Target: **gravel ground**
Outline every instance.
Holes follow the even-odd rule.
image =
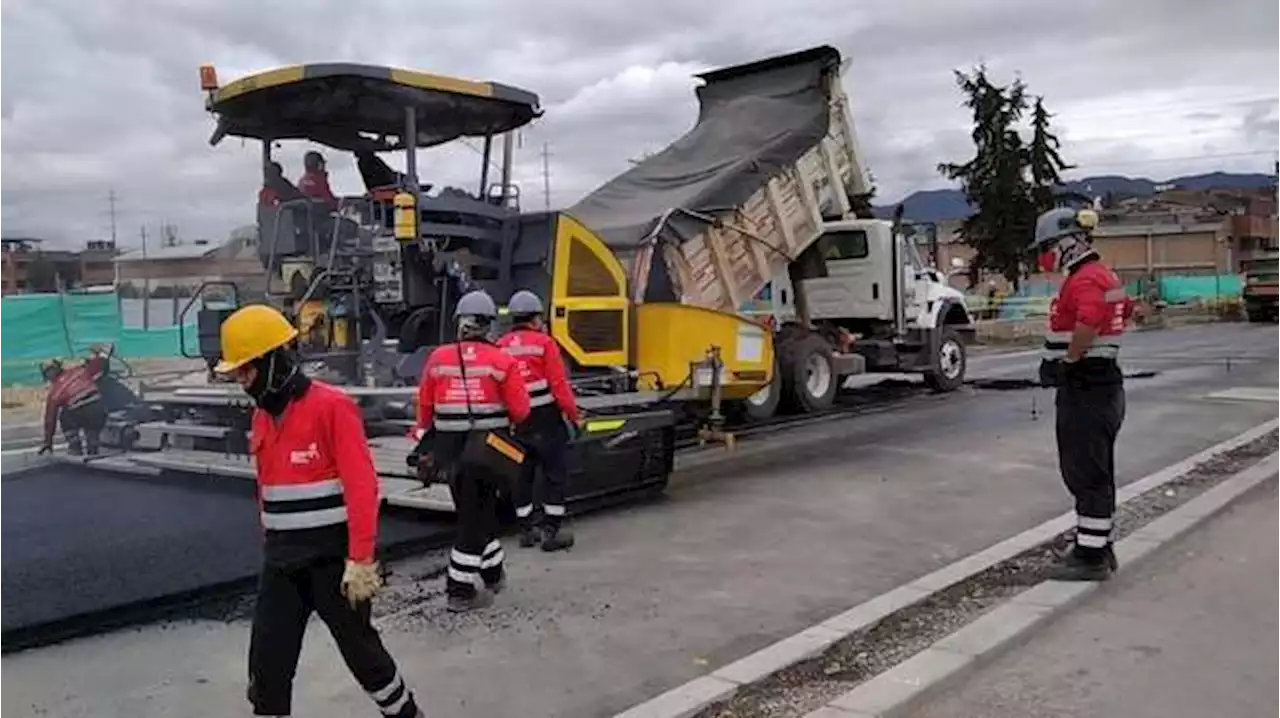
[[[695,718],[783,718],[802,716],[894,666],[988,612],[1002,602],[1043,581],[1055,560],[1055,553],[1072,540],[1069,531],[1047,543],[1027,551],[888,617],[834,644],[820,656],[798,663],[738,692],[727,701],[715,704],[695,714]],[[1197,465],[1181,477],[1136,497],[1118,509],[1116,519],[1117,540],[1192,499],[1277,450],[1280,440],[1276,431]]]

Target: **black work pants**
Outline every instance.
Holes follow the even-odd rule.
[[[517,517],[523,522],[534,521],[536,498],[541,498],[542,524],[551,527],[558,527],[566,513],[565,501],[568,476],[569,435],[558,407],[553,404],[535,408],[529,419],[521,427],[519,438],[524,442],[529,454],[513,493]],[[542,486],[537,486],[536,478],[540,472],[543,478]]]
[[[457,520],[456,536],[447,572],[446,591],[449,596],[472,597],[480,586],[494,587],[504,576],[504,553],[497,536],[498,524],[497,516],[500,481],[483,470],[465,465],[457,459],[461,455],[465,435],[460,433],[456,435],[438,434],[436,456],[445,464]]]
[[[1117,436],[1123,422],[1126,408],[1124,386],[1119,381],[1084,385],[1068,384],[1058,387],[1056,397],[1056,437],[1060,469],[1066,486],[1074,498],[1077,517],[1076,549],[1083,555],[1095,558],[1110,544],[1116,493],[1114,449]]]
[[[101,430],[105,427],[107,416],[103,401],[99,399],[73,408],[65,408],[60,411],[59,420],[64,437],[72,453],[81,453],[81,430],[84,434],[84,443],[91,454],[98,453]]]
[[[330,631],[349,670],[384,715],[411,718],[418,713],[415,700],[371,622],[371,603],[366,601],[353,608],[340,592],[345,563],[343,558],[321,558],[289,565],[265,564],[262,571],[253,621],[249,653],[249,699],[256,715],[285,716],[291,713],[292,686],[307,623],[312,611],[317,612]]]

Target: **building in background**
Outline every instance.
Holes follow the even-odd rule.
[[[2,261],[3,294],[50,292],[96,286],[111,286],[114,281],[113,259],[117,253],[115,245],[109,241],[90,241],[82,251],[44,249],[44,238],[18,238],[5,238],[0,241]]]
[[[235,282],[241,289],[249,292],[260,291],[265,287],[265,271],[257,253],[257,228],[237,229],[226,242],[215,244],[203,239],[190,242],[171,241],[158,246],[130,249],[114,257],[116,279],[122,293],[139,296],[148,295],[156,297],[189,296],[205,282]]]

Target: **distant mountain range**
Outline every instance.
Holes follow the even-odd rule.
[[[1132,178],[1115,175],[1090,177],[1065,183],[1062,189],[1066,192],[1092,197],[1112,194],[1119,199],[1134,197],[1149,197],[1156,193],[1158,187],[1163,190],[1174,186],[1190,190],[1229,189],[1253,189],[1271,187],[1276,183],[1275,176],[1264,174],[1239,174],[1215,172],[1174,178],[1161,182],[1145,178]],[[914,192],[904,199],[904,218],[915,222],[935,222],[965,218],[971,211],[962,192],[957,189],[939,189]],[[875,207],[876,216],[889,218],[897,204]]]

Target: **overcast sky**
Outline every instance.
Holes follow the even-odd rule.
[[[1067,161],[1081,166],[1073,175],[1114,173],[1158,179],[1205,171],[1272,171],[1277,143],[1278,25],[1276,0],[1080,0],[1067,4],[1045,0],[682,1],[678,0],[434,0],[426,2],[313,0],[5,0],[0,21],[4,236],[43,236],[71,245],[110,234],[108,193],[115,190],[120,242],[135,245],[142,224],[155,236],[161,223],[172,222],[184,238],[224,238],[232,228],[253,222],[260,148],[234,140],[208,146],[213,121],[204,110],[197,66],[213,62],[223,83],[250,72],[293,63],[344,61],[393,65],[511,84],[539,93],[546,115],[523,131],[515,174],[526,207],[544,206],[541,148],[550,146],[550,205],[566,206],[627,167],[627,160],[663,147],[691,127],[696,111],[694,72],[824,43],[838,47],[851,64],[845,77],[859,136],[882,201],[895,200],[915,190],[947,186],[934,169],[939,161],[963,161],[972,149],[952,70],[985,61],[999,81],[1020,74],[1056,115]],[[423,181],[472,187],[478,180],[480,156],[471,146],[422,151]],[[335,191],[362,191],[351,159],[329,151]],[[291,179],[300,172],[303,144],[293,142],[281,156]]]

